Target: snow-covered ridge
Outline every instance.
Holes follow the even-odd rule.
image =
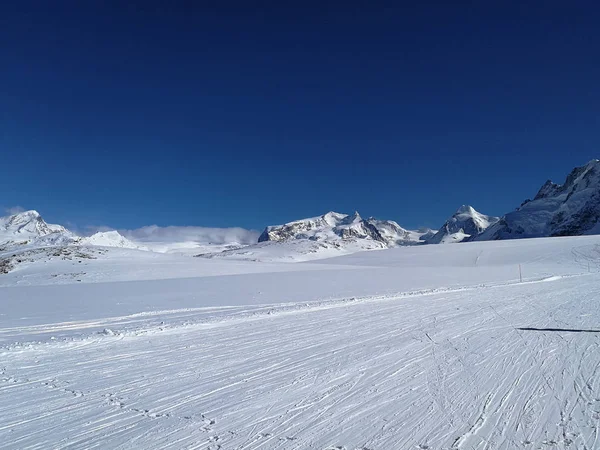
[[[562,185],[548,181],[542,186],[533,200],[527,200],[516,210],[507,214],[474,239],[477,240],[490,240],[528,238],[550,236],[567,236],[600,233],[600,160],[593,160],[585,165],[572,170]]]
[[[363,219],[357,211],[351,215],[334,212],[329,212],[321,216],[298,220],[281,225],[267,226],[258,239],[259,243],[270,241],[280,242],[298,239],[306,239],[316,241],[340,241],[362,239],[376,241],[387,247],[391,247],[399,245],[411,245],[423,243],[420,239],[423,234],[415,231],[406,230],[392,220],[381,220],[373,218]]]
[[[229,249],[218,253],[205,253],[196,255],[207,258],[232,259],[236,260],[298,262],[322,259],[371,250],[380,250],[400,246],[424,244],[424,237],[431,237],[431,230],[413,231],[404,229],[394,221],[371,218],[363,219],[357,211],[350,215],[334,212],[329,212],[321,216],[297,220],[281,225],[267,226],[258,239],[258,243],[240,248]]]
[[[436,244],[443,243],[461,242],[473,239],[489,227],[498,221],[499,217],[488,216],[478,212],[472,206],[466,205],[462,205],[444,224],[438,232],[434,236],[427,240],[428,243]]]

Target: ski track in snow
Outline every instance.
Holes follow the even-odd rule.
[[[103,329],[96,333],[108,335],[138,334],[156,331],[164,331],[172,328],[185,327],[203,324],[211,324],[215,325],[225,322],[255,319],[265,315],[300,313],[309,310],[317,310],[343,307],[353,303],[376,302],[390,300],[397,300],[408,297],[436,295],[434,294],[468,291],[476,289],[493,288],[516,285],[516,282],[479,284],[472,286],[431,288],[383,295],[332,299],[299,303],[267,304],[235,306],[186,308],[168,310],[148,311],[121,316],[95,319],[90,321],[85,320],[51,323],[36,325],[0,328],[0,341],[14,339],[14,344],[0,345],[0,348],[13,348],[43,343],[39,341],[18,341],[20,335],[29,336],[46,336],[55,341],[55,334],[68,333],[62,340],[84,339],[93,338],[93,334],[85,332],[91,329]],[[552,281],[578,275],[564,275],[525,280],[518,285]],[[70,336],[69,332],[77,332],[76,336]]]
[[[0,438],[10,448],[84,448],[129,446],[171,448],[419,448],[597,448],[597,429],[600,417],[599,334],[518,331],[517,327],[527,325],[562,328],[593,327],[598,324],[598,276],[590,276],[522,286],[518,291],[512,286],[454,291],[380,300],[376,306],[366,301],[335,308],[307,309],[292,315],[261,316],[259,320],[239,321],[216,327],[178,327],[164,333],[134,334],[56,343],[4,352],[0,391],[11,402],[1,402]],[[571,296],[574,287],[584,283],[594,293],[585,299]]]
[[[573,247],[571,263],[580,268],[579,275],[549,275],[518,283],[511,281],[290,304],[165,309],[92,320],[80,320],[0,328],[0,335],[13,340],[69,330],[88,333],[74,338],[13,343],[0,348],[0,437],[3,448],[46,448],[287,449],[432,449],[600,449],[600,332],[600,278],[600,273],[587,273],[588,262],[596,263],[594,252]],[[587,330],[592,332],[546,331],[542,329]],[[104,334],[97,334],[95,328],[111,328]]]

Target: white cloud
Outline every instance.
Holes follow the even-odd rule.
[[[26,209],[20,206],[15,206],[11,207],[5,208],[5,213],[9,215],[12,215],[20,213],[26,211]]]
[[[192,226],[174,226],[160,227],[156,225],[152,225],[132,230],[117,230],[124,236],[131,240],[141,242],[163,242],[167,243],[184,242],[196,242],[202,244],[228,244],[233,243],[244,244],[252,244],[257,242],[260,233],[254,230],[249,230],[237,227],[231,228],[212,228]]]

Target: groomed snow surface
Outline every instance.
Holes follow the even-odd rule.
[[[591,236],[408,247],[359,253],[311,262],[289,264],[197,258],[124,249],[106,249],[90,258],[33,256],[11,273],[0,275],[0,447],[19,449],[103,448],[218,449],[600,449],[600,236]]]

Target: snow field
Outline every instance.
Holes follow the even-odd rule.
[[[309,263],[287,264],[254,263],[255,273],[214,273],[214,266],[186,278],[177,278],[177,258],[133,259],[139,252],[125,253],[118,281],[111,281],[108,260],[90,260],[88,270],[99,275],[88,281],[58,282],[32,264],[20,276],[37,273],[26,287],[15,274],[12,286],[0,288],[0,312],[0,440],[5,448],[371,449],[600,449],[597,435],[600,424],[600,251],[600,236],[411,247],[356,254]],[[164,275],[164,279],[144,280],[144,265]],[[518,264],[523,266],[524,283],[518,283]]]

